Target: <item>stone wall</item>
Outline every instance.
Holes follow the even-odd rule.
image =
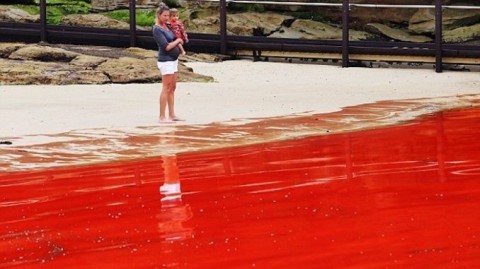
[[[121,8],[128,8],[129,6],[129,0],[91,0],[92,8],[95,10],[100,11],[113,10]],[[136,7],[139,8],[155,8],[159,6],[162,1],[160,0],[136,0]]]

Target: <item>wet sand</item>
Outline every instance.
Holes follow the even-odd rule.
[[[176,98],[177,114],[187,121],[166,125],[157,123],[160,84],[120,85],[24,86],[0,86],[1,139],[14,144],[0,146],[0,169],[8,171],[82,164],[183,152],[206,150],[216,148],[335,133],[393,124],[441,110],[478,105],[480,90],[480,74],[473,72],[445,72],[439,75],[432,70],[412,69],[393,69],[343,68],[336,66],[258,62],[244,60],[216,63],[188,63],[196,72],[212,76],[216,79],[216,83],[179,83]],[[173,136],[177,142],[171,142]]]

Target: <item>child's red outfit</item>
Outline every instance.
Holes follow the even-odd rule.
[[[170,21],[170,25],[171,29],[174,34],[176,38],[181,38],[186,44],[188,41],[188,36],[185,30],[185,28],[182,22],[178,21],[172,21],[174,20]]]

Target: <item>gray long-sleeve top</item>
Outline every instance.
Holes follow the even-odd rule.
[[[173,61],[177,60],[180,54],[180,50],[177,46],[168,51],[166,49],[169,43],[175,40],[175,37],[173,32],[169,30],[165,30],[157,25],[154,25],[152,30],[153,34],[153,38],[154,38],[158,46],[158,61],[161,62],[169,61]]]

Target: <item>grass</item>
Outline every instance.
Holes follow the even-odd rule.
[[[146,27],[151,26],[154,24],[155,16],[155,10],[137,10],[136,13],[136,24],[139,26]],[[116,11],[112,11],[104,13],[102,14],[110,18],[128,23],[129,23],[129,10],[114,10]]]
[[[91,5],[89,1],[75,0],[47,0],[47,23],[56,25],[60,24],[62,17],[66,15],[73,14],[87,14],[91,12]],[[13,7],[21,9],[27,12],[32,15],[38,15],[40,11],[39,5],[39,1],[37,0],[35,5],[10,5]]]
[[[11,7],[17,8],[23,10],[27,12],[31,15],[38,15],[39,13],[39,6],[37,5],[8,5]]]

